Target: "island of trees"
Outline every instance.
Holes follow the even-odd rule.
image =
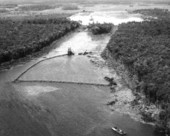
[[[72,21],[70,21],[64,18],[49,19],[41,18],[38,19],[34,18],[35,19],[18,20],[4,19],[0,19],[0,32],[1,30],[0,37],[0,64],[4,62],[5,62],[20,58],[32,53],[38,51],[44,47],[49,45],[54,41],[63,36],[69,32],[79,27],[79,23]]]
[[[112,31],[113,25],[114,24],[108,23],[104,23],[102,24],[98,23],[94,23],[89,25],[88,26],[88,30],[94,34],[95,35],[103,34],[108,33],[110,33]]]
[[[131,75],[131,79],[132,78],[137,76],[138,84],[135,90],[144,93],[149,103],[153,103],[160,107],[161,111],[159,115],[159,122],[157,122],[160,132],[170,133],[170,21],[169,17],[170,13],[166,10],[162,10],[154,9],[156,11],[150,10],[144,11],[140,11],[140,13],[143,12],[151,15],[155,13],[162,17],[157,16],[157,19],[155,20],[139,22],[131,22],[124,24],[119,25],[118,29],[111,39],[107,47],[113,58],[113,59],[118,60],[127,68]],[[161,16],[162,14],[165,16]]]

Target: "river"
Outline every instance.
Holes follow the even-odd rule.
[[[127,132],[129,136],[154,136],[153,130],[154,130],[153,126],[141,123],[133,119],[128,115],[112,111],[106,105],[111,96],[109,87],[105,86],[108,83],[104,80],[104,76],[109,75],[115,76],[115,73],[111,73],[107,66],[103,66],[105,61],[100,58],[100,54],[106,46],[110,39],[110,35],[106,35],[94,36],[85,30],[81,30],[68,35],[55,43],[50,51],[45,53],[39,57],[28,61],[0,73],[1,92],[0,93],[1,106],[0,117],[0,134],[8,136],[25,136],[29,135],[34,136],[94,136],[118,136],[111,129],[112,126],[118,126]],[[142,21],[139,15],[128,14],[125,10],[119,11],[115,10],[109,11],[104,10],[103,7],[96,12],[84,13],[78,13],[70,17],[71,20],[81,21],[85,25],[90,23],[92,17],[94,22],[108,22],[115,23],[115,25],[125,22],[132,21]],[[13,83],[12,81],[16,79],[19,75],[33,65],[41,60],[66,53],[69,46],[77,54],[71,57],[65,56],[44,61],[37,64],[20,77],[21,82]],[[89,51],[93,52],[91,55],[83,56],[78,55],[79,52]],[[97,65],[92,63],[93,61],[97,61]],[[77,83],[87,83],[85,84],[75,84]],[[62,81],[62,83],[58,83],[58,81]],[[101,83],[104,86],[100,86]]]

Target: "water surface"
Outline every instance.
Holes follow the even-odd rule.
[[[115,25],[132,21],[140,22],[144,19],[142,19],[140,14],[129,14],[125,9],[127,8],[123,5],[98,5],[93,7],[87,8],[82,12],[76,14],[70,17],[71,20],[78,21],[82,23],[83,25],[87,25],[91,23],[113,23]]]

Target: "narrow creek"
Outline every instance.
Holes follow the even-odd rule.
[[[13,99],[14,101],[18,99],[17,104],[22,106],[14,106],[16,109],[10,109],[2,114],[1,115],[2,118],[10,118],[10,121],[4,121],[3,129],[7,130],[10,126],[18,129],[18,134],[26,133],[30,130],[37,133],[37,135],[41,135],[40,131],[45,131],[43,135],[62,136],[118,136],[111,129],[112,126],[118,126],[128,133],[128,136],[154,136],[153,127],[149,125],[138,122],[133,119],[128,115],[119,113],[115,111],[111,111],[107,105],[106,105],[111,96],[110,87],[78,84],[52,83],[47,81],[57,81],[89,83],[103,84],[107,84],[103,77],[107,75],[112,76],[118,79],[120,77],[115,77],[116,74],[108,69],[103,59],[101,59],[100,54],[106,46],[110,39],[110,35],[106,35],[94,36],[85,30],[81,30],[80,32],[75,32],[64,38],[60,42],[56,42],[54,49],[38,58],[32,60],[22,65],[15,66],[13,69],[1,72],[0,75],[1,90],[7,91],[3,94],[7,100]],[[19,75],[33,64],[42,59],[47,58],[66,53],[69,46],[77,55],[70,57],[66,56],[45,61],[37,65],[24,74],[20,79],[26,82],[10,83]],[[100,14],[103,16],[102,12],[94,14],[82,15],[89,19],[91,16],[98,20]],[[92,55],[82,56],[77,54],[85,51],[91,51]],[[31,108],[26,108],[26,110],[29,114],[23,114],[22,108],[23,103],[24,104]],[[80,13],[70,18],[76,20]],[[135,22],[135,18],[133,15],[130,20],[133,18]],[[138,22],[140,17],[136,17]],[[34,107],[39,107],[39,111]],[[27,116],[32,116],[29,120]],[[21,117],[17,115],[22,113]],[[37,82],[39,81],[46,81],[44,82]],[[109,14],[113,16],[113,13]],[[16,92],[17,96],[14,96]],[[34,121],[38,124],[33,123]],[[34,129],[30,128],[34,127]]]

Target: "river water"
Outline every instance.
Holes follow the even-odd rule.
[[[110,35],[93,36],[85,30],[80,30],[82,31],[72,33],[58,41],[53,45],[55,48],[40,57],[36,58],[31,61],[27,62],[22,65],[18,65],[11,69],[0,73],[0,76],[2,95],[9,104],[12,99],[14,109],[8,106],[3,108],[4,112],[0,116],[5,120],[0,126],[3,130],[2,133],[8,135],[12,134],[18,136],[31,134],[32,136],[36,135],[69,136],[118,136],[110,128],[115,125],[121,128],[127,132],[129,136],[154,136],[152,126],[138,122],[131,118],[127,115],[111,111],[106,105],[110,96],[110,88],[102,86],[85,85],[58,83],[51,83],[47,81],[59,81],[104,84],[108,83],[102,78],[110,73],[106,67],[99,67],[91,63],[92,59],[98,60],[102,65],[103,63],[100,54],[106,46],[110,39]],[[107,7],[103,8],[103,5],[102,8],[97,7],[97,12],[83,13],[78,13],[70,17],[71,20],[81,21],[85,25],[90,23],[92,17],[94,22],[110,22],[116,25],[124,22],[133,21],[142,21],[139,15],[129,15],[125,10],[118,11],[111,7],[110,8],[111,11],[106,11]],[[66,53],[70,46],[77,55],[70,57],[66,56],[45,61],[37,65],[24,74],[19,80],[25,81],[23,82],[15,83],[11,83],[14,79],[33,64],[43,59]],[[85,51],[91,51],[94,53],[90,56],[79,56],[77,54]],[[45,132],[43,134],[39,132]],[[1,96],[0,100],[2,100]],[[38,82],[43,81],[45,82]]]

